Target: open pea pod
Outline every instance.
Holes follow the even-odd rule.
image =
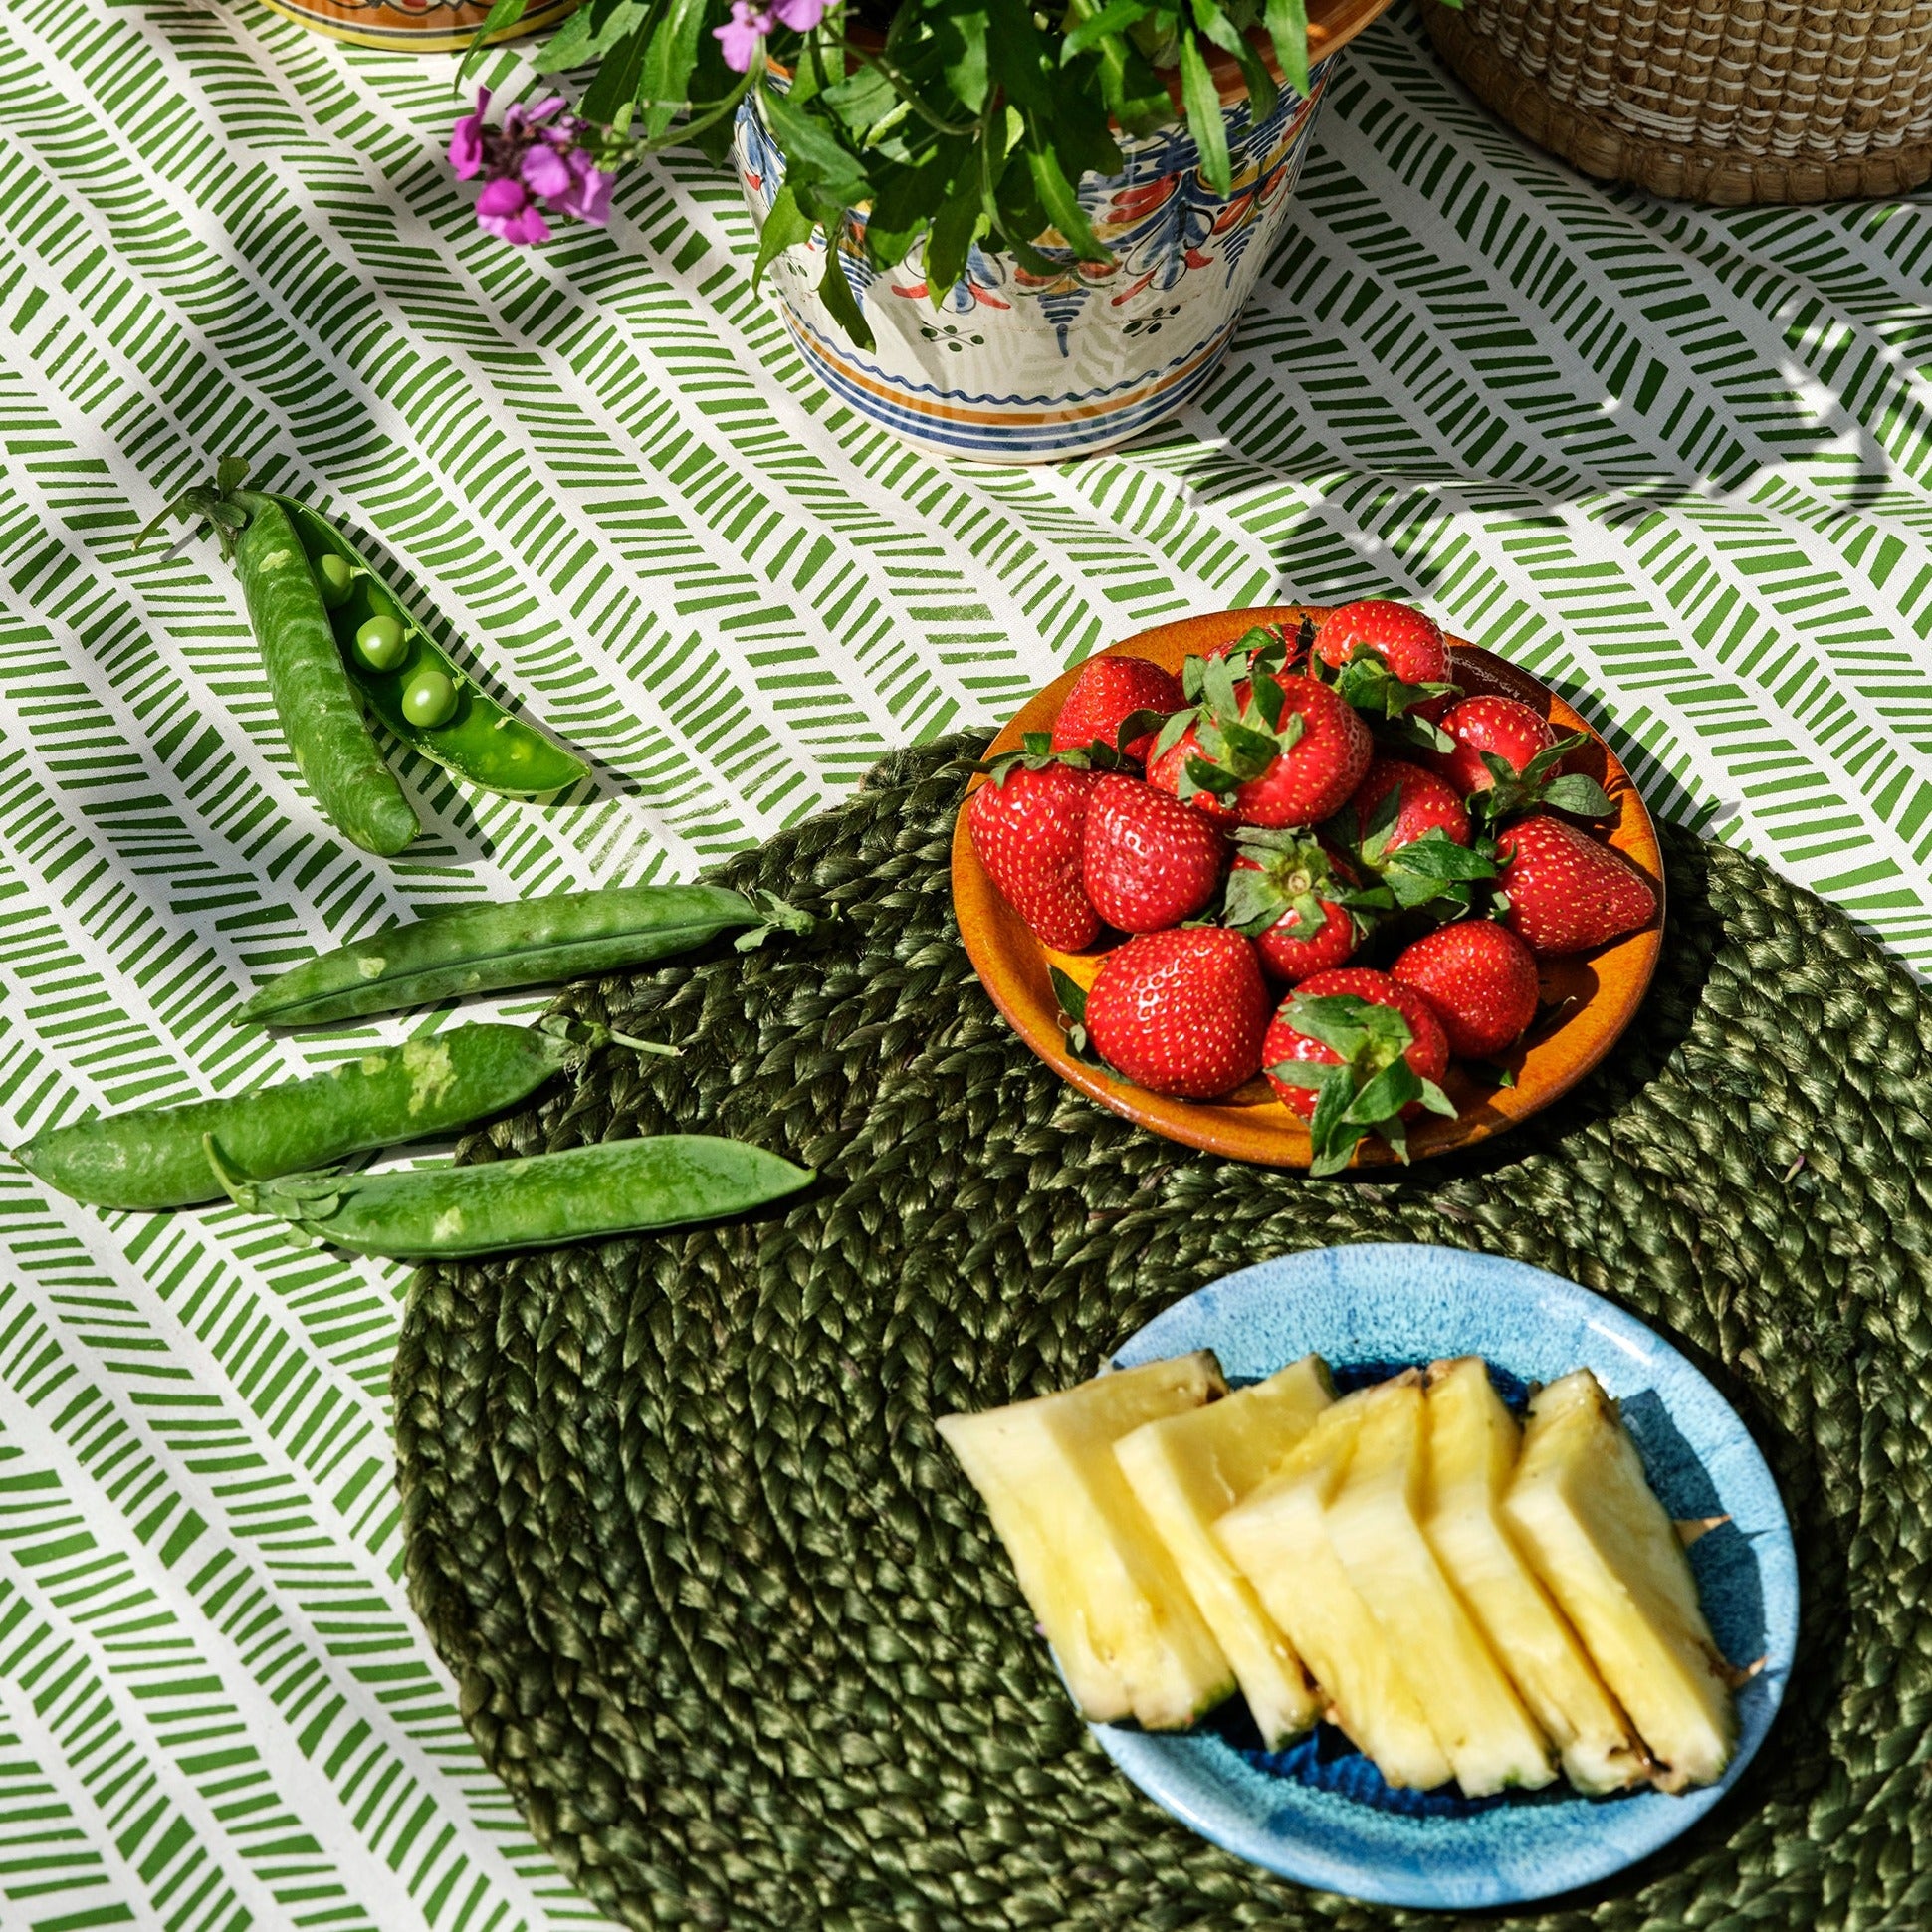
[[[346,590],[341,592],[339,568],[329,617],[345,667],[372,712],[395,737],[470,783],[510,796],[533,797],[553,793],[588,776],[584,761],[493,701],[456,666],[389,591],[380,578],[328,520],[292,498],[277,496],[321,581],[322,558],[332,556],[348,567]],[[419,725],[404,712],[404,694],[426,671],[448,679],[455,694],[454,709],[440,724]],[[400,628],[405,647],[396,663],[379,671],[363,661],[352,646],[358,630],[372,618],[391,618]]]

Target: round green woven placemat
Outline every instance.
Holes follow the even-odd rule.
[[[1608,1069],[1515,1136],[1392,1180],[1317,1181],[1202,1156],[1143,1133],[1064,1088],[1008,1031],[974,980],[950,910],[948,844],[972,739],[891,758],[851,804],[741,858],[725,874],[840,917],[825,937],[572,989],[568,1005],[684,1047],[676,1063],[608,1053],[569,1091],[469,1144],[470,1159],[678,1128],[739,1134],[825,1171],[812,1193],[745,1223],[422,1273],[414,1287],[394,1377],[410,1586],[481,1748],[580,1888],[638,1926],[902,1928],[1396,1926],[1427,1918],[1297,1890],[1204,1844],[1116,1777],[1069,1708],[973,1495],[935,1440],[933,1413],[1001,1402],[1084,1379],[1137,1324],[1201,1284],[1264,1255],[1346,1241],[1430,1240],[1519,1257],[1585,1283],[1655,1323],[1707,1370],[1743,1414],[1776,1469],[1796,1531],[1806,1605],[1799,1658],[1778,1727],[1736,1794],[1672,1848],[1592,1893],[1469,1924],[1557,1927],[1916,1927],[1932,1922],[1927,1264],[1930,1007],[1911,977],[1837,913],[1728,849],[1670,836],[1671,923],[1657,986]]]

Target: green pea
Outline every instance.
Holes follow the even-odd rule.
[[[16,1151],[15,1158],[49,1184],[77,1199],[114,1208],[162,1209],[218,1198],[223,1191],[206,1160],[203,1137],[214,1135],[234,1172],[253,1181],[321,1166],[360,1153],[443,1132],[500,1112],[615,1036],[598,1025],[551,1016],[535,1028],[493,1024],[468,1025],[397,1047],[376,1047],[326,1072],[230,1098],[126,1113],[50,1130]]]
[[[243,1017],[266,1024],[302,1026],[384,1012],[476,993],[546,984],[634,967],[703,945],[726,931],[742,929],[737,945],[747,951],[775,929],[808,935],[817,922],[770,894],[748,895],[714,884],[628,886],[555,894],[505,905],[471,904],[391,927],[292,968],[263,986],[243,1008]]]
[[[348,599],[353,587],[354,572],[348,561],[332,551],[311,560],[324,606],[331,611],[337,609]]]
[[[667,1136],[611,1142],[550,1154],[475,1165],[353,1175],[307,1174],[254,1182],[236,1174],[212,1134],[205,1142],[209,1163],[239,1206],[286,1220],[307,1235],[358,1253],[399,1258],[455,1257],[556,1246],[741,1213],[798,1190],[816,1176],[756,1146],[710,1136]]]
[[[352,648],[362,663],[375,671],[390,671],[400,665],[407,654],[407,642],[402,625],[394,616],[378,615],[366,620],[355,632]]]
[[[352,571],[358,598],[349,608],[365,619],[394,622],[406,639],[407,651],[379,663],[364,656],[352,638],[344,638],[343,660],[374,718],[421,755],[472,783],[512,797],[547,797],[587,779],[588,765],[540,730],[508,711],[478,685],[465,683],[456,667],[423,629],[411,623],[371,564],[352,549],[334,524],[292,498],[279,498],[317,571],[332,556]],[[437,722],[422,724],[405,708],[403,680],[393,674],[406,665],[412,674],[434,670],[450,680],[461,701]]]
[[[453,716],[457,705],[457,688],[452,679],[440,671],[425,669],[412,678],[402,697],[402,711],[411,724],[427,729],[444,724]]]
[[[236,545],[235,561],[251,624],[260,647],[274,706],[298,769],[324,815],[353,843],[380,856],[393,856],[419,833],[419,822],[375,745],[344,664],[315,576],[287,512],[274,497],[237,489],[229,500],[248,520]]]

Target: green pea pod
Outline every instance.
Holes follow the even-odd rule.
[[[557,1246],[741,1213],[798,1190],[816,1176],[756,1146],[710,1136],[667,1136],[611,1142],[557,1153],[459,1168],[445,1167],[355,1175],[305,1174],[255,1182],[236,1175],[212,1136],[206,1141],[207,1160],[239,1206],[286,1220],[306,1235],[362,1254],[404,1259],[466,1256]]]
[[[289,519],[313,567],[331,554],[349,568],[347,591],[328,613],[344,667],[386,729],[425,756],[476,786],[517,797],[545,796],[587,778],[588,768],[581,759],[492,700],[470,680],[396,600],[376,573],[327,519],[292,498],[273,498]],[[425,671],[447,677],[455,691],[455,709],[444,722],[429,726],[416,724],[404,713],[403,695]],[[352,643],[359,628],[377,616],[391,618],[400,626],[405,646],[399,661],[385,669],[375,669],[358,658]]]
[[[544,984],[632,967],[699,946],[726,931],[743,928],[738,947],[755,946],[773,928],[807,934],[816,921],[767,893],[751,897],[722,886],[697,884],[618,887],[551,895],[506,905],[466,905],[393,927],[298,966],[262,987],[243,1007],[243,1018],[269,1025],[302,1026],[390,1011],[470,994]]]
[[[317,581],[286,512],[274,498],[238,490],[228,500],[249,518],[235,545],[235,561],[251,624],[261,650],[274,705],[296,764],[322,813],[353,843],[380,856],[394,856],[418,835],[420,824],[373,741],[354,687],[349,681]]]
[[[466,1026],[397,1047],[376,1048],[325,1072],[229,1098],[123,1113],[49,1130],[15,1151],[15,1158],[49,1184],[77,1199],[114,1208],[163,1209],[219,1198],[223,1189],[208,1164],[203,1139],[213,1134],[237,1176],[253,1181],[325,1165],[359,1153],[451,1130],[508,1108],[613,1036],[603,1027],[553,1016],[534,1028],[492,1024]]]

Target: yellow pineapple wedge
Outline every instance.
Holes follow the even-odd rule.
[[[1501,1506],[1517,1464],[1522,1430],[1495,1390],[1479,1357],[1431,1364],[1426,1386],[1427,1465],[1423,1530],[1442,1570],[1472,1614],[1531,1714],[1556,1746],[1570,1782],[1585,1793],[1606,1793],[1643,1781],[1649,1767],[1628,1723],[1562,1614],[1533,1575],[1502,1520]]]
[[[1589,1370],[1578,1370],[1534,1395],[1515,1476],[1505,1499],[1506,1518],[1535,1570],[1567,1615],[1610,1692],[1619,1700],[1655,1763],[1653,1781],[1665,1791],[1715,1782],[1730,1759],[1737,1734],[1729,1671],[1703,1616],[1691,1568],[1675,1527],[1648,1485],[1641,1461],[1613,1403]]]
[[[1430,1549],[1421,1525],[1426,1449],[1423,1379],[1412,1370],[1364,1392],[1362,1416],[1346,1477],[1326,1509],[1327,1528],[1334,1550],[1377,1623],[1450,1762],[1458,1785],[1468,1798],[1550,1784],[1556,1776],[1547,1741],[1528,1713]]]
[[[1137,1505],[1112,1451],[1116,1439],[1154,1419],[1195,1409],[1227,1393],[1214,1355],[1204,1352],[1107,1374],[1072,1389],[982,1413],[942,1416],[936,1426],[979,1492],[1083,1715],[1104,1723],[1132,1717],[1149,1730],[1182,1729],[1233,1692],[1235,1676],[1164,1546]]]
[[[1140,1505],[1169,1551],[1201,1613],[1228,1659],[1261,1735],[1271,1750],[1313,1723],[1321,1710],[1314,1689],[1288,1640],[1212,1535],[1212,1523],[1265,1480],[1335,1399],[1325,1363],[1313,1354],[1210,1405],[1143,1424],[1114,1444],[1115,1455]]]
[[[1327,1715],[1368,1755],[1391,1786],[1427,1790],[1448,1781],[1452,1770],[1426,1715],[1330,1544],[1325,1508],[1346,1475],[1368,1392],[1360,1392],[1328,1407],[1272,1478],[1215,1523],[1215,1534],[1224,1551],[1252,1585],[1264,1608],[1288,1637],[1328,1701]]]

